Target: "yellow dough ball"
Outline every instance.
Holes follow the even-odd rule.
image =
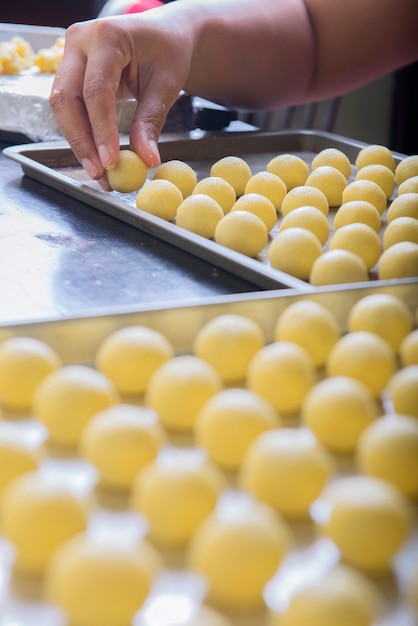
[[[410,241],[405,241],[395,244],[383,251],[380,258],[378,272],[380,280],[387,280],[412,277],[418,277],[418,244]]]
[[[328,517],[320,526],[323,533],[335,543],[340,552],[342,562],[372,574],[381,574],[389,570],[393,559],[408,537],[412,520],[412,511],[408,500],[404,494],[389,483],[378,478],[361,475],[339,478],[325,488],[322,495],[323,501],[329,508]]]
[[[0,404],[10,409],[18,411],[30,410],[34,394],[39,385],[46,376],[61,366],[61,359],[55,351],[44,342],[28,337],[12,337],[0,343]]]
[[[86,503],[73,491],[67,486],[54,478],[43,473],[39,469],[22,475],[9,484],[3,494],[2,505],[2,531],[4,535],[13,545],[16,551],[15,569],[31,575],[37,575],[43,572],[50,559],[61,544],[74,535],[86,529],[88,517]]]
[[[274,157],[268,162],[266,167],[267,171],[276,175],[283,180],[288,191],[294,188],[305,184],[307,178],[309,173],[309,168],[306,162],[302,158],[292,154],[281,154]]]
[[[245,193],[245,188],[252,175],[252,172],[250,167],[246,160],[237,156],[232,155],[220,158],[219,160],[212,164],[210,171],[210,175],[222,178],[229,182],[233,188],[237,198]]]
[[[196,442],[206,450],[210,458],[225,470],[234,471],[238,469],[249,446],[261,433],[279,426],[280,419],[277,413],[269,402],[254,392],[247,389],[235,388],[230,388],[221,391],[207,401],[198,414],[195,428]]]
[[[328,449],[336,453],[349,453],[353,452],[361,434],[380,414],[379,404],[367,386],[358,380],[351,377],[335,375],[318,382],[308,393],[303,403],[301,414],[302,421]]]
[[[246,316],[231,313],[217,316],[205,323],[195,336],[193,347],[196,356],[210,363],[219,373],[225,383],[235,383],[245,380],[249,362],[258,351],[265,343],[265,336],[259,324]]]
[[[285,216],[295,209],[305,206],[313,206],[322,212],[326,217],[329,212],[329,204],[326,196],[319,188],[306,185],[302,185],[293,188],[288,192],[283,200],[281,208],[282,215]]]
[[[356,451],[356,465],[362,473],[380,478],[394,485],[409,497],[416,498],[418,494],[418,421],[414,418],[402,415],[391,415],[377,421],[369,426],[362,434],[358,443]]]
[[[220,471],[206,459],[205,455],[197,453],[193,450],[182,449],[159,457],[139,473],[132,488],[132,506],[134,510],[144,515],[149,525],[149,536],[161,546],[176,548],[184,547],[204,520],[212,513],[225,486],[223,477]]]
[[[395,188],[395,176],[391,169],[384,165],[378,164],[370,164],[372,165],[367,165],[358,170],[355,177],[355,180],[371,180],[377,183],[383,190],[387,198],[389,198],[393,195]]]
[[[218,202],[225,214],[229,212],[236,200],[236,194],[234,189],[229,182],[222,178],[214,176],[209,176],[202,179],[198,182],[193,190],[193,194],[204,194],[208,195]]]
[[[188,432],[193,430],[197,414],[205,402],[223,387],[222,379],[217,371],[211,364],[193,355],[181,355],[173,358],[160,366],[151,377],[145,396],[146,403],[157,412],[162,423],[169,429]]]
[[[398,196],[403,194],[406,193],[418,193],[418,175],[409,178],[402,182],[398,187],[398,188],[397,192]]]
[[[154,580],[162,565],[160,557],[152,547],[144,542],[130,542],[117,539],[86,534],[81,534],[69,540],[56,552],[46,572],[45,589],[45,596],[48,601],[57,606],[63,611],[72,626],[125,626],[132,623],[135,615],[141,608],[148,597]]]
[[[108,488],[126,491],[130,489],[138,473],[155,459],[166,440],[165,434],[157,415],[154,411],[146,407],[118,404],[95,414],[82,432],[80,442],[80,454],[94,465],[98,471],[101,484]]]
[[[288,228],[298,227],[307,229],[316,235],[322,246],[327,242],[330,230],[328,219],[320,210],[312,206],[307,205],[293,210],[283,218],[280,224],[280,232]]]
[[[352,165],[347,155],[342,151],[336,148],[325,148],[315,155],[311,163],[311,168],[313,170],[321,166],[332,166],[339,170],[345,177],[347,179],[352,175]]]
[[[235,251],[250,257],[257,257],[265,247],[268,241],[268,233],[264,223],[259,217],[247,211],[234,211],[224,216],[218,223],[215,230],[214,238],[217,243]]]
[[[335,231],[329,242],[329,250],[333,250],[338,249],[347,250],[356,254],[364,261],[369,271],[378,263],[382,250],[382,246],[378,233],[365,223],[356,222],[342,227]]]
[[[177,210],[183,200],[182,194],[180,190],[175,184],[168,180],[162,179],[151,180],[138,191],[136,198],[136,207],[139,209],[168,221],[170,221],[176,216]]]
[[[369,280],[368,268],[365,262],[356,254],[348,250],[338,249],[325,251],[313,264],[309,278],[309,282],[314,286],[349,283],[364,282]]]
[[[308,280],[314,263],[323,253],[322,246],[317,236],[307,229],[298,227],[291,227],[279,232],[272,240],[267,251],[268,259],[272,267],[283,272],[302,280]]]
[[[115,167],[107,170],[107,178],[109,183],[113,190],[123,193],[128,193],[133,192],[141,188],[144,184],[147,178],[148,170],[145,164],[137,154],[130,150],[125,149],[120,151],[118,161]]]
[[[402,341],[399,347],[399,354],[401,363],[404,367],[412,365],[418,365],[418,329],[415,329],[408,334]]]
[[[0,520],[1,518],[1,504],[3,493],[9,484],[15,479],[24,474],[37,469],[41,459],[40,449],[36,446],[27,444],[29,443],[22,440],[16,432],[16,434],[0,431]]]
[[[318,167],[311,172],[306,180],[306,185],[317,187],[319,189],[324,193],[328,201],[329,207],[336,207],[341,205],[342,201],[342,194],[348,183],[347,179],[339,170],[332,166],[323,165]]]
[[[245,194],[250,193],[256,193],[267,197],[274,205],[276,212],[280,210],[283,200],[287,193],[287,188],[283,180],[277,175],[267,171],[262,171],[253,175],[248,182],[245,188]]]
[[[276,341],[286,341],[296,343],[307,351],[316,367],[323,367],[330,351],[341,335],[341,330],[337,318],[324,306],[314,301],[306,300],[300,300],[289,305],[279,316],[274,331],[274,337]]]
[[[348,318],[348,329],[350,332],[357,331],[370,331],[384,338],[397,352],[402,341],[413,329],[413,317],[410,310],[403,300],[394,295],[381,293],[376,293],[361,298],[351,308]]]
[[[152,176],[153,180],[160,179],[168,180],[178,187],[181,192],[184,199],[188,197],[192,193],[197,181],[197,176],[193,168],[184,161],[174,159],[163,163],[157,167]]]
[[[412,416],[418,418],[418,365],[412,365],[403,368],[393,374],[388,383],[388,392],[389,398],[392,403],[395,412],[401,414]]]
[[[401,160],[396,167],[395,171],[395,175],[396,183],[399,185],[408,179],[414,177],[418,175],[418,155],[409,155]]]
[[[388,167],[394,173],[396,165],[393,154],[387,146],[376,144],[372,144],[367,146],[366,146],[359,151],[355,161],[356,168],[359,169],[369,165],[379,164]]]
[[[122,394],[131,395],[142,395],[145,391],[150,378],[154,371],[162,364],[174,356],[174,349],[170,342],[163,333],[147,327],[138,325],[125,327],[112,333],[101,344],[96,355],[96,367],[111,380]]]
[[[370,202],[359,200],[355,200],[342,204],[337,210],[334,219],[333,225],[335,230],[353,223],[362,223],[367,225],[373,229],[377,233],[379,233],[381,226],[381,218],[376,208]]]
[[[314,363],[306,350],[295,343],[281,341],[268,344],[256,354],[249,365],[247,379],[247,387],[270,402],[279,414],[285,415],[295,413],[299,410],[306,395],[316,381],[316,371]]]
[[[383,249],[385,250],[395,244],[408,241],[418,244],[418,220],[412,217],[399,217],[393,219],[386,227],[383,234]]]
[[[251,444],[245,456],[241,467],[240,480],[243,487],[259,500],[268,504],[284,516],[293,519],[307,518],[312,504],[320,495],[325,485],[335,469],[333,458],[326,448],[306,429],[296,429],[285,428],[268,431],[262,434]]]
[[[390,223],[395,219],[401,217],[410,217],[418,220],[418,193],[405,193],[393,199],[387,211],[387,222]]]
[[[364,383],[370,390],[375,397],[379,397],[389,380],[396,370],[396,354],[389,342],[378,335],[369,331],[357,331],[346,334],[340,338],[331,351],[327,360],[326,367],[328,376],[349,376]]]
[[[254,214],[262,220],[266,227],[267,231],[271,231],[276,224],[277,216],[276,210],[272,202],[266,196],[256,193],[246,193],[238,198],[230,211],[242,210],[250,212]]]
[[[192,194],[185,198],[177,209],[176,220],[177,226],[185,229],[201,236],[205,238],[210,239],[214,237],[217,224],[224,217],[224,213],[219,203],[211,197],[205,194]]]
[[[381,216],[387,207],[387,197],[383,190],[378,184],[371,180],[361,179],[349,183],[342,193],[342,204],[353,201],[365,201],[371,203],[377,210]]]
[[[287,525],[275,511],[263,503],[258,503],[243,497],[229,507],[218,507],[213,514],[203,522],[192,539],[188,553],[188,559],[192,568],[204,576],[208,584],[209,592],[208,596],[211,603],[234,610],[252,610],[263,606],[263,592],[266,585],[275,574],[283,558],[289,550],[292,538],[291,533]]]
[[[371,579],[356,569],[339,564],[328,571],[318,579],[295,593],[292,597],[288,606],[283,613],[278,613],[272,617],[271,626],[372,626],[381,615],[383,601],[380,591]]]
[[[50,443],[72,448],[78,445],[81,432],[93,415],[99,411],[118,403],[119,397],[116,388],[106,376],[90,367],[81,365],[68,365],[60,368],[46,377],[38,388],[34,398],[33,409],[34,416],[42,422],[48,431]]]

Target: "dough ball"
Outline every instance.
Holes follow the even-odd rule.
[[[369,276],[367,266],[363,260],[356,254],[348,250],[338,249],[325,251],[313,264],[309,278],[309,282],[314,286],[361,282],[365,282],[369,280]]]
[[[230,211],[243,210],[253,213],[262,220],[268,232],[271,231],[276,224],[277,216],[276,210],[272,202],[264,195],[256,193],[246,193],[238,198]]]
[[[308,518],[311,505],[320,495],[324,487],[334,470],[334,462],[331,455],[314,436],[306,429],[299,428],[295,429],[283,428],[268,431],[258,436],[250,446],[245,456],[241,467],[240,480],[243,487],[259,500],[268,504],[284,516],[293,519]]]
[[[243,458],[249,446],[261,433],[279,426],[280,419],[277,413],[269,402],[254,392],[247,389],[235,388],[229,388],[219,392],[207,401],[198,414],[195,431],[197,444],[204,448],[211,459],[224,469],[230,471],[236,471],[240,466]]]
[[[382,253],[380,258],[378,270],[379,280],[387,280],[412,277],[418,277],[418,244],[410,241],[404,241],[393,245]]]
[[[378,478],[361,475],[339,478],[325,488],[322,497],[324,505],[329,507],[327,519],[320,525],[322,533],[333,541],[339,550],[342,562],[374,575],[385,573],[390,569],[393,559],[408,537],[412,523],[412,511],[409,501],[398,489],[387,482]]]
[[[231,313],[216,316],[204,324],[195,336],[193,347],[196,356],[206,361],[216,368],[225,383],[235,383],[245,380],[249,362],[253,357],[265,344],[265,337],[260,325],[253,320],[245,316]]]
[[[48,345],[42,341],[28,337],[12,337],[0,343],[0,402],[3,406],[16,411],[28,411],[31,407],[35,391],[46,376],[61,366],[61,360],[57,353]]]
[[[153,372],[161,365],[174,356],[174,349],[170,342],[163,333],[147,327],[138,325],[125,327],[112,333],[103,341],[96,354],[96,364],[98,369],[112,381],[120,393],[128,395],[143,395]]]
[[[116,389],[111,381],[103,374],[90,367],[82,365],[66,365],[48,375],[39,386],[34,397],[33,410],[34,416],[42,422],[49,432],[49,441],[53,444],[66,447],[74,447],[78,445],[81,433],[88,422],[94,414],[119,402],[119,397]]]
[[[38,575],[42,573],[53,555],[60,545],[74,535],[85,530],[87,523],[87,510],[85,502],[66,485],[36,469],[22,475],[9,484],[3,494],[2,505],[2,530],[4,535],[13,545],[16,551],[16,570],[32,575]]]
[[[200,525],[215,508],[219,497],[224,488],[224,480],[220,471],[206,459],[205,455],[199,453],[195,450],[182,449],[158,456],[155,460],[139,473],[134,483],[132,493],[132,508],[145,516],[148,522],[150,537],[161,546],[176,548],[184,547]]]
[[[250,363],[247,376],[247,388],[260,395],[272,404],[279,414],[287,415],[295,413],[299,410],[306,395],[316,381],[316,371],[314,363],[306,350],[298,345],[291,342],[280,341],[269,344],[262,348],[254,357]]]
[[[75,626],[125,626],[132,623],[135,615],[141,608],[148,597],[155,577],[161,567],[161,559],[155,550],[144,541],[133,544],[107,537],[105,539],[87,534],[81,534],[66,542],[55,554],[46,572],[45,589],[45,598],[62,609],[70,623]]]
[[[210,175],[222,178],[229,182],[234,189],[237,198],[245,193],[245,188],[252,175],[252,172],[250,167],[246,160],[240,157],[231,155],[233,156],[226,156],[221,158],[212,165],[210,171]]]
[[[224,215],[224,213],[219,203],[210,196],[203,194],[192,194],[185,198],[177,209],[176,220],[177,227],[183,228],[205,238],[210,239],[214,237],[217,225]]]
[[[292,227],[280,231],[272,240],[268,248],[267,255],[271,266],[276,269],[302,280],[308,281],[314,263],[322,255],[323,251],[322,246],[317,236],[307,229],[298,227]]]
[[[263,607],[263,591],[265,586],[275,574],[291,543],[291,533],[286,523],[267,505],[255,502],[243,497],[229,506],[219,507],[204,521],[195,534],[190,544],[188,554],[190,566],[206,578],[209,589],[208,597],[213,604],[235,610],[250,610]]]
[[[390,294],[376,293],[361,298],[351,307],[347,322],[349,332],[360,331],[368,331],[376,334],[386,340],[392,347],[397,352],[402,341],[413,329],[413,316],[405,302],[396,296]]]
[[[267,171],[260,171],[252,176],[245,187],[245,194],[254,193],[262,195],[271,201],[277,213],[280,209],[284,198],[287,192],[287,188],[283,180],[277,175]]]
[[[354,180],[371,180],[377,183],[382,188],[388,200],[393,195],[395,188],[395,176],[391,169],[384,165],[380,164],[371,164],[365,166],[358,170]]]
[[[346,177],[336,168],[332,166],[324,165],[318,167],[311,172],[305,181],[307,185],[316,187],[324,193],[328,201],[329,207],[335,207],[340,206],[342,202],[342,194],[348,183]]]
[[[373,228],[363,223],[358,222],[349,224],[338,229],[332,236],[329,243],[329,250],[333,250],[338,249],[347,250],[359,256],[364,262],[370,271],[375,266],[379,260],[382,250],[381,242],[379,236]]]
[[[136,197],[136,207],[141,210],[165,220],[170,221],[176,216],[177,210],[183,200],[182,194],[180,190],[175,184],[168,180],[164,179],[157,179],[150,181],[139,190]]]
[[[282,203],[281,210],[283,216],[286,216],[295,209],[306,206],[312,206],[318,209],[326,216],[329,214],[329,204],[326,196],[319,188],[306,185],[300,185],[288,191]]]
[[[31,471],[36,470],[39,465],[41,458],[40,448],[30,444],[19,436],[19,433],[15,433],[4,431],[0,431],[0,519],[1,517],[1,504],[3,493],[11,482],[18,477]]]
[[[298,344],[308,352],[315,366],[319,368],[323,367],[330,351],[341,335],[341,329],[336,317],[324,306],[314,301],[306,300],[302,300],[289,304],[280,315],[276,323],[274,331],[274,337],[276,341],[286,341]]]
[[[402,217],[394,218],[386,227],[383,234],[383,249],[385,250],[395,244],[408,241],[418,244],[418,220],[412,217],[404,216]]]
[[[254,214],[247,211],[234,211],[224,216],[217,224],[214,235],[215,241],[221,245],[250,257],[257,257],[266,245],[268,241],[268,234],[265,225],[261,219]]]
[[[125,149],[120,151],[118,161],[115,167],[107,170],[107,178],[110,185],[114,190],[123,193],[128,193],[133,192],[141,188],[144,184],[147,178],[148,170],[145,164],[137,154],[130,150]]]
[[[387,222],[390,224],[395,219],[401,217],[411,217],[418,220],[418,193],[405,193],[396,197],[391,203],[387,211]]]
[[[380,419],[372,424],[362,433],[356,449],[356,460],[357,466],[362,473],[380,478],[394,485],[406,495],[412,498],[417,498],[418,494],[418,421],[412,417],[395,414]]]
[[[311,168],[313,170],[321,166],[330,166],[334,167],[342,173],[347,180],[352,175],[352,165],[347,155],[341,150],[334,148],[326,148],[317,153],[314,157],[311,163]]]
[[[396,413],[408,415],[418,418],[418,365],[410,365],[399,370],[393,374],[388,382],[388,395],[391,402]]]
[[[301,414],[302,421],[327,448],[336,453],[349,453],[353,452],[362,433],[379,416],[381,411],[378,403],[369,389],[365,384],[354,378],[346,376],[335,375],[318,382],[308,393],[303,403]]]
[[[398,188],[397,192],[398,196],[403,194],[406,193],[418,193],[418,175],[411,177],[407,179],[398,186]]]
[[[387,198],[382,188],[375,181],[364,179],[360,179],[349,183],[342,193],[342,203],[344,204],[353,201],[365,201],[371,203],[378,211],[379,215],[383,214],[387,206]]]
[[[168,180],[178,187],[181,192],[184,199],[188,197],[192,193],[197,181],[197,176],[193,168],[184,161],[173,159],[159,165],[154,172],[152,178],[153,180],[162,179]]]
[[[307,163],[299,156],[292,154],[281,154],[274,157],[268,162],[266,167],[267,171],[276,175],[283,180],[288,191],[298,186],[304,185],[309,173],[309,169]]]
[[[342,336],[335,345],[329,354],[326,365],[327,376],[349,376],[365,384],[377,399],[396,370],[396,354],[389,342],[378,335],[369,331],[355,331]]]
[[[406,336],[402,341],[399,348],[399,354],[402,366],[418,365],[418,329],[415,329]]]
[[[390,169],[394,173],[396,165],[393,154],[387,146],[376,144],[372,144],[366,146],[359,150],[358,154],[355,161],[355,165],[358,170],[366,166],[378,164],[383,165]]]
[[[335,230],[353,223],[362,223],[367,225],[373,229],[377,233],[379,233],[381,226],[381,218],[378,211],[372,203],[362,200],[354,200],[343,204],[338,208],[334,218],[333,225]]]
[[[218,202],[222,209],[224,214],[229,213],[236,200],[236,194],[234,189],[228,181],[220,177],[214,176],[209,176],[202,179],[198,182],[193,190],[192,194],[203,194],[208,195]]]
[[[280,232],[288,228],[298,227],[307,229],[316,235],[322,246],[327,242],[330,230],[328,219],[320,210],[312,206],[307,205],[293,210],[283,218],[280,224]]]
[[[157,414],[149,408],[130,405],[117,404],[95,414],[82,432],[80,443],[80,451],[82,456],[88,460],[95,466],[99,473],[101,484],[112,489],[123,490],[129,490],[132,486],[134,479],[141,470],[155,459],[166,439],[164,431],[158,420]]]
[[[409,155],[401,160],[396,167],[395,172],[396,184],[400,185],[409,178],[414,177],[418,175],[418,155]]]
[[[161,421],[168,429],[185,432],[189,432],[193,430],[197,414],[206,401],[216,393],[222,389],[223,385],[220,375],[212,365],[202,359],[192,355],[181,355],[173,358],[160,366],[151,377],[145,396],[146,403],[157,412]]]

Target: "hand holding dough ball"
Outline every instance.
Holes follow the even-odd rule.
[[[162,179],[158,179],[150,181],[139,190],[136,197],[136,207],[139,209],[168,221],[171,221],[176,216],[177,210],[183,200],[182,193],[178,187],[168,180]]]
[[[305,182],[307,186],[312,186],[316,187],[323,192],[327,199],[330,207],[337,207],[341,205],[342,201],[342,194],[348,183],[346,177],[336,168],[332,166],[322,165],[311,171]]]
[[[238,198],[230,211],[244,210],[253,213],[262,220],[265,225],[268,232],[272,230],[276,224],[277,218],[277,212],[272,202],[266,196],[256,193],[246,193]]]
[[[382,188],[375,181],[364,179],[360,179],[349,183],[342,193],[342,203],[344,204],[353,201],[365,201],[371,203],[377,210],[381,216],[387,207],[387,198]]]
[[[324,487],[334,470],[334,460],[326,448],[306,429],[277,429],[268,431],[258,436],[249,447],[242,463],[240,474],[241,485],[257,499],[268,504],[284,516],[293,519],[307,518],[312,504],[320,495]]]
[[[210,239],[214,237],[216,228],[219,222],[224,216],[223,210],[218,202],[208,195],[202,194],[192,194],[185,198],[178,207],[176,215],[176,224],[180,227],[192,232],[205,238]]]
[[[283,200],[281,208],[281,214],[285,217],[292,211],[295,209],[306,206],[312,206],[318,209],[326,216],[329,214],[329,204],[326,196],[319,188],[307,185],[302,185],[295,187],[288,192]]]
[[[369,275],[367,266],[363,259],[356,254],[348,250],[342,249],[335,249],[326,251],[314,261],[309,277],[309,282],[314,286],[363,282],[369,281]]]
[[[298,227],[306,229],[315,234],[323,247],[328,240],[330,229],[328,219],[320,210],[315,207],[307,205],[293,210],[283,218],[280,224],[280,232],[288,228]]]
[[[281,154],[274,157],[268,162],[266,167],[267,171],[276,175],[283,180],[288,191],[294,188],[305,184],[309,173],[309,169],[307,163],[299,156],[291,154]]]
[[[196,356],[206,361],[216,368],[225,383],[235,383],[245,380],[248,365],[252,358],[265,345],[265,336],[259,324],[247,317],[235,314],[225,314],[217,316],[205,323],[197,333],[193,343],[193,348]]]
[[[347,155],[342,151],[336,148],[326,148],[317,153],[314,157],[311,163],[311,168],[313,170],[321,166],[330,166],[334,167],[342,173],[347,180],[350,177],[352,172],[352,165]]]
[[[116,331],[107,337],[102,343],[97,352],[96,361],[97,368],[112,381],[120,392],[127,395],[143,395],[153,372],[161,365],[174,356],[174,348],[163,333],[147,327],[139,325],[135,326],[129,326]]]
[[[380,258],[378,270],[379,280],[386,280],[415,277],[418,277],[418,244],[410,241],[403,241],[393,245],[384,251]]]
[[[208,598],[213,604],[234,610],[253,610],[263,606],[263,589],[275,574],[291,543],[291,533],[286,523],[267,505],[246,498],[235,502],[232,506],[218,507],[201,525],[192,539],[188,553],[190,566],[205,577],[209,588]]]
[[[118,404],[95,414],[82,432],[80,442],[80,454],[94,465],[99,473],[101,484],[107,488],[126,491],[130,489],[138,473],[155,459],[166,440],[165,433],[155,412],[146,407]]]
[[[153,174],[152,179],[157,180],[162,179],[167,180],[177,186],[182,194],[183,198],[185,198],[192,194],[194,188],[197,182],[197,176],[193,168],[184,161],[174,159],[159,165]]]
[[[262,252],[268,241],[268,233],[264,223],[261,219],[254,214],[247,211],[235,211],[227,214],[219,221],[216,227],[214,237],[215,241],[221,245],[252,258],[256,257]]]
[[[387,146],[376,144],[372,144],[364,147],[359,151],[355,161],[355,165],[358,170],[366,166],[378,164],[386,166],[394,173],[396,166],[394,156]]]
[[[396,413],[412,416],[418,419],[418,365],[411,365],[401,369],[394,373],[388,382],[387,388],[389,400],[392,402],[393,408]]]
[[[291,227],[279,232],[272,240],[268,248],[267,254],[271,266],[276,269],[302,280],[308,280],[314,264],[317,259],[320,258],[323,252],[322,246],[317,236],[307,229],[298,227]]]
[[[301,416],[303,424],[309,428],[321,443],[334,453],[353,453],[360,436],[367,427],[377,419],[381,412],[378,402],[365,384],[351,377],[336,375],[320,381],[309,391],[302,405]]]
[[[12,337],[0,343],[0,402],[3,406],[16,411],[26,411],[31,408],[35,391],[46,376],[61,366],[61,360],[58,354],[47,344],[39,340],[27,337]]]
[[[114,190],[123,193],[128,193],[136,191],[143,186],[147,178],[148,170],[145,164],[137,154],[130,150],[120,150],[119,157],[116,166],[112,169],[107,169],[107,178],[110,185]]]
[[[418,155],[411,155],[404,158],[400,161],[396,167],[395,172],[395,176],[396,182],[399,186],[405,181],[413,177],[418,175]]]
[[[214,367],[204,360],[192,355],[181,355],[173,358],[160,366],[151,377],[145,396],[146,404],[155,410],[164,426],[169,429],[184,432],[189,432],[193,430],[197,414],[207,400],[223,388],[222,378]]]
[[[243,158],[232,155],[230,156],[226,156],[221,158],[212,165],[210,171],[210,175],[213,176],[222,178],[228,182],[233,188],[237,198],[245,193],[245,188],[252,175],[251,169],[247,162]]]
[[[86,534],[81,534],[66,542],[55,554],[46,572],[45,589],[46,600],[62,609],[70,624],[77,626],[125,626],[132,623],[135,615],[140,610],[150,593],[154,579],[162,567],[162,562],[158,553],[145,542],[131,543],[106,537],[105,540]]]
[[[257,394],[247,389],[237,388],[229,388],[221,391],[207,401],[197,415],[195,430],[197,444],[206,450],[210,458],[222,468],[228,471],[236,471],[240,466],[243,458],[249,446],[261,433],[278,427],[281,422],[277,413],[269,402]]]
[[[197,454],[195,450],[187,450],[183,450],[161,455],[138,475],[134,483],[132,493],[132,506],[134,510],[144,515],[149,523],[149,536],[162,547],[181,548],[185,546],[198,528],[213,511],[225,486],[222,473],[202,454]]]
[[[392,220],[386,227],[383,234],[383,249],[385,250],[394,245],[405,241],[409,241],[418,244],[418,219],[406,216],[407,217],[399,217]]]
[[[333,250],[337,249],[346,250],[355,254],[363,260],[369,270],[375,267],[379,260],[382,250],[381,242],[378,234],[368,225],[361,223],[352,223],[342,227],[335,231],[329,242],[329,250]]]
[[[333,541],[339,550],[343,562],[371,574],[382,574],[388,571],[396,554],[407,540],[412,524],[412,507],[404,494],[386,481],[372,477],[361,475],[339,478],[325,488],[322,495],[323,502],[328,508],[328,516],[320,525],[321,532]]]
[[[3,495],[2,508],[2,530],[6,538],[12,543],[16,550],[16,569],[31,575],[38,575],[42,573],[56,550],[69,538],[85,530],[87,523],[87,510],[86,505],[80,497],[63,484],[59,483],[55,478],[43,474],[39,469],[22,475],[9,484]]]
[[[281,178],[275,174],[267,171],[262,171],[253,175],[249,180],[245,188],[245,194],[254,193],[262,195],[269,199],[274,205],[276,212],[280,210],[284,198],[287,192],[287,187]]]
[[[228,214],[236,200],[236,194],[234,189],[231,184],[221,177],[213,176],[209,176],[198,181],[192,192],[194,194],[204,194],[209,196],[218,202],[222,209],[224,214]]]
[[[385,194],[388,200],[393,195],[395,188],[395,176],[391,169],[384,165],[378,164],[371,164],[363,167],[356,172],[355,180],[371,180],[377,183],[381,187]]]
[[[82,431],[94,414],[119,402],[119,397],[116,389],[111,381],[102,373],[90,367],[81,365],[68,365],[60,368],[46,377],[38,388],[34,399],[33,408],[34,416],[41,421],[48,430],[50,442],[59,446],[74,447],[78,445],[80,437]]]

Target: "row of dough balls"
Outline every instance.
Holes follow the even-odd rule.
[[[222,157],[212,165],[209,176],[198,181],[194,168],[179,159],[165,162],[154,171],[151,180],[147,180],[147,169],[139,157],[128,149],[121,152],[119,166],[108,172],[109,181],[114,189],[127,192],[139,189],[136,196],[137,208],[169,221],[175,221],[176,225],[248,256],[258,258],[266,251],[267,261],[272,267],[297,278],[318,285],[368,281],[372,268],[376,268],[380,280],[418,276],[418,155],[406,157],[396,165],[392,153],[385,146],[373,145],[360,149],[354,165],[342,151],[335,148],[323,149],[313,159],[310,167],[301,157],[290,154],[279,154],[267,162],[265,171],[253,174],[246,160],[237,156]],[[337,209],[331,221],[330,209]]]
[[[56,73],[63,56],[65,37],[58,37],[50,47],[41,48],[36,53],[29,42],[20,36],[15,36],[9,41],[0,41],[0,75],[14,75],[26,70],[33,68],[37,68],[41,73]]]
[[[96,541],[87,533],[90,513],[87,503],[40,472],[42,449],[25,448],[21,441],[3,438],[0,459],[0,517],[3,533],[17,547],[19,567],[27,572],[46,572],[46,596],[64,608],[76,626],[128,623],[148,596],[156,573],[162,568],[159,545],[185,549],[190,565],[208,579],[210,600],[229,609],[249,610],[263,603],[264,586],[273,578],[294,541],[291,521],[311,516],[320,533],[332,539],[349,569],[339,567],[318,584],[325,589],[325,606],[336,593],[351,599],[352,587],[360,593],[361,624],[373,623],[376,594],[361,574],[385,571],[410,534],[412,521],[410,500],[418,497],[418,410],[416,392],[418,380],[418,336],[413,316],[402,300],[381,293],[360,299],[349,312],[348,333],[343,334],[331,312],[309,299],[290,304],[278,318],[273,343],[267,344],[257,323],[240,315],[219,316],[206,324],[196,336],[192,355],[176,355],[166,337],[146,327],[130,327],[109,336],[96,355],[96,369],[83,366],[65,366],[47,345],[26,338],[5,340],[0,349],[0,380],[8,383],[0,390],[4,404],[14,406],[11,391],[31,405],[35,416],[47,427],[52,443],[76,449],[97,468],[103,485],[130,493],[132,508],[148,520],[153,547],[144,541],[134,548]],[[278,623],[304,625],[303,611],[319,610],[318,620],[325,619],[312,591],[307,590],[293,599],[285,615],[277,616]],[[167,453],[168,431],[193,431],[198,448]],[[336,456],[340,453],[353,454],[360,476],[343,479],[336,477]],[[250,495],[229,507],[224,496],[230,472],[235,474],[243,494]],[[297,404],[276,405],[271,368],[286,390],[298,397]],[[300,412],[299,427],[286,428],[285,421],[289,409]],[[144,395],[146,403],[142,407],[121,403],[121,397]],[[312,503],[322,500],[329,514],[321,519],[313,515]],[[388,394],[393,410],[385,415],[380,401],[382,392]],[[28,389],[27,372],[40,375],[35,388]],[[345,581],[344,591],[330,583],[335,573]],[[349,532],[360,520],[368,520],[363,532]],[[132,370],[141,371],[139,387],[133,388]],[[318,381],[314,371],[325,368],[326,377]],[[322,625],[343,623],[334,615]],[[123,603],[114,601],[123,588],[126,599]],[[85,589],[91,589],[90,602],[84,603]],[[254,553],[260,568],[253,570]],[[246,379],[247,388],[237,385]]]

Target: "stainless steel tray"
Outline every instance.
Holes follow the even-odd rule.
[[[135,194],[123,194],[104,192],[96,182],[91,181],[79,165],[67,143],[45,143],[14,146],[5,149],[4,154],[19,163],[26,174],[100,210],[166,241],[254,283],[262,288],[274,288],[285,287],[308,291],[312,290],[311,286],[306,282],[272,268],[267,260],[267,246],[257,259],[252,259],[180,228],[176,225],[138,210],[135,205]],[[304,130],[300,131],[283,131],[274,133],[248,132],[225,132],[209,134],[194,132],[178,136],[170,134],[161,136],[160,147],[162,160],[179,159],[189,163],[195,170],[199,180],[208,174],[212,163],[223,156],[236,155],[245,158],[254,173],[265,169],[267,162],[276,154],[289,152],[304,158],[308,164],[319,151],[328,147],[340,148],[354,164],[358,151],[366,144],[329,133]],[[377,281],[376,271],[370,271],[371,282]],[[330,223],[335,211],[330,211]],[[394,154],[398,161],[403,155]]]

